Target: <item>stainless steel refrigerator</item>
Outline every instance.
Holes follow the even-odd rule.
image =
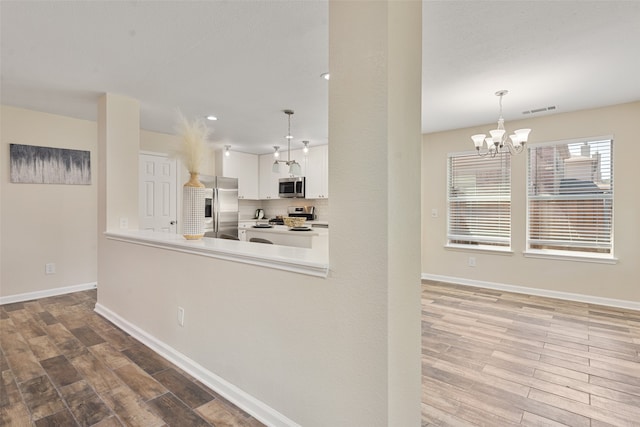
[[[214,176],[200,175],[199,179],[205,186],[205,223],[204,225],[205,237],[214,237],[218,238],[232,236],[238,238],[238,182],[237,178],[233,178]]]

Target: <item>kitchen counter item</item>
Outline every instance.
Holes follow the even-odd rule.
[[[311,228],[307,227],[294,227],[290,228],[290,231],[311,231]]]
[[[276,225],[269,229],[261,228],[254,228],[250,227],[246,229],[246,236],[247,240],[253,237],[265,238],[271,241],[276,245],[291,246],[307,248],[323,251],[328,251],[328,229],[319,229],[308,227],[311,230],[303,231],[296,231],[291,228],[281,225]]]
[[[289,227],[302,227],[304,223],[305,223],[307,219],[303,217],[283,217],[284,225],[285,225]]]
[[[257,225],[253,225],[252,228],[272,228],[273,226],[269,224],[255,224]]]

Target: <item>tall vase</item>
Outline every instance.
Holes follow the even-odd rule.
[[[205,186],[199,180],[198,173],[190,172],[190,178],[188,182],[184,184],[183,189],[183,237],[188,240],[199,240],[204,236],[205,202]]]

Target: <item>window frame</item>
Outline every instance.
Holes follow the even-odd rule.
[[[479,156],[476,151],[466,151],[464,152],[451,152],[447,154],[447,164],[446,169],[447,173],[446,188],[446,211],[447,215],[446,234],[446,249],[452,249],[497,252],[504,253],[512,253],[513,232],[512,227],[512,161],[509,154],[497,154],[498,160]],[[502,240],[504,243],[504,239],[487,237],[483,239],[483,235],[477,235],[466,243],[459,242],[463,239],[455,238],[461,236],[452,233],[452,203],[454,203],[451,197],[452,191],[451,189],[453,168],[452,158],[467,157],[470,159],[477,159],[478,166],[489,161],[500,161],[500,170],[504,178],[504,172],[507,172],[506,182],[502,181],[502,189],[507,189],[507,199],[503,201],[508,202],[507,212],[508,230],[507,244],[498,244]],[[484,195],[473,201],[481,200],[500,201],[504,196],[504,192],[495,195],[493,199]]]
[[[532,258],[559,259],[574,261],[581,261],[612,264],[618,262],[615,257],[614,226],[615,222],[614,147],[614,139],[611,135],[580,138],[533,143],[528,146],[526,152],[526,203],[525,207],[526,217],[525,231],[526,236],[524,256]],[[607,172],[609,179],[609,191],[594,197],[592,192],[584,195],[566,195],[555,198],[548,196],[532,196],[532,188],[534,184],[531,179],[532,168],[531,161],[536,149],[547,147],[554,147],[554,154],[556,147],[563,145],[605,142],[609,142],[609,166]],[[561,201],[576,200],[597,200],[609,201],[610,210],[609,239],[608,252],[597,252],[593,250],[579,250],[579,247],[584,245],[577,244],[570,249],[542,248],[532,247],[532,241],[536,240],[531,238],[532,224],[532,201],[539,200]],[[585,196],[591,193],[591,197]],[[554,174],[554,179],[558,178]]]

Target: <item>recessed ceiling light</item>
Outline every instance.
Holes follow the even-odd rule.
[[[209,115],[205,117],[207,118],[206,119],[211,121],[215,121],[219,119],[215,116],[213,115]]]
[[[320,75],[322,76],[321,77],[325,79],[325,80],[329,80],[330,78],[330,74],[328,73],[324,73]]]

